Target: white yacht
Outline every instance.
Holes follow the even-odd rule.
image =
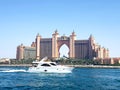
[[[56,62],[46,61],[47,59],[47,57],[43,58],[41,61],[37,61],[37,60],[32,62],[32,67],[29,67],[28,72],[40,72],[53,73],[71,73],[73,69],[73,67],[70,67],[61,65],[57,65]]]

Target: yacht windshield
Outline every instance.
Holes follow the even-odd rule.
[[[50,65],[48,64],[43,64],[40,66],[45,66],[50,67]]]
[[[56,66],[56,64],[52,63],[50,63],[51,65]]]

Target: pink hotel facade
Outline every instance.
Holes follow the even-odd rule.
[[[65,44],[69,49],[69,51],[68,55],[70,58],[85,59],[102,59],[109,58],[109,50],[103,47],[102,47],[96,43],[94,38],[91,34],[90,37],[88,39],[84,40],[76,40],[76,36],[75,32],[71,32],[73,33],[69,36],[64,36],[66,35],[60,36],[59,35],[59,34],[57,30],[52,34],[52,38],[43,38],[38,34],[36,37],[35,42],[32,42],[31,46],[29,47],[22,45],[22,44],[17,47],[16,59],[20,60],[23,59],[30,59],[30,58],[39,60],[40,59],[46,56],[48,56],[48,57],[53,59],[61,57],[60,56],[60,50],[61,46]]]

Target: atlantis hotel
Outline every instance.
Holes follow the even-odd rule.
[[[109,58],[109,50],[103,47],[100,46],[102,45],[98,45],[95,41],[94,37],[91,34],[90,37],[88,39],[84,40],[78,40],[77,41],[75,32],[72,32],[70,36],[64,36],[66,35],[60,36],[59,35],[59,34],[57,30],[52,34],[52,38],[43,38],[38,34],[36,37],[35,41],[33,42],[32,42],[31,46],[25,46],[22,44],[17,47],[17,53],[16,58],[17,60],[26,59],[36,59],[38,60],[46,56],[47,56],[52,59],[59,58],[60,56],[60,48],[64,45],[66,45],[69,49],[68,56],[69,58],[84,59],[92,59],[96,58],[95,59],[99,58],[102,59]]]

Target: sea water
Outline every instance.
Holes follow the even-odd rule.
[[[28,67],[0,67],[0,90],[120,90],[120,69],[109,69],[91,68],[75,68],[72,73],[65,74],[59,73],[61,74],[53,73],[33,73],[27,72]]]

